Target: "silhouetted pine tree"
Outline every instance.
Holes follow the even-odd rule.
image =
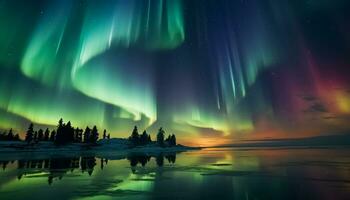
[[[80,142],[80,144],[83,140],[83,129],[78,128],[80,129],[78,129],[77,138],[78,142]]]
[[[168,135],[167,139],[165,139],[165,143],[170,146],[170,137],[172,136]]]
[[[134,128],[130,137],[130,142],[131,140],[132,144],[137,145],[139,144],[139,135],[138,131],[137,126],[134,126]]]
[[[74,142],[74,129],[71,125],[71,123],[69,120],[64,128],[65,143],[68,142]]]
[[[96,126],[94,126],[91,132],[90,142],[92,143],[96,143],[98,139],[99,136],[98,131]]]
[[[176,146],[176,137],[173,133],[170,138],[170,142],[169,140],[170,144],[169,142],[170,146]]]
[[[31,123],[26,133],[25,140],[28,144],[29,143],[33,140],[33,134],[34,132],[33,127],[33,123]]]
[[[44,133],[42,129],[39,129],[38,134],[37,140],[40,141],[42,141],[44,137]]]
[[[148,135],[145,129],[140,137],[140,143],[141,145],[145,145],[148,144]]]
[[[169,134],[166,140],[165,138],[165,144],[169,146],[175,146],[176,144],[176,138],[174,134],[170,135]]]
[[[83,129],[79,129],[78,139],[81,144],[83,141]]]
[[[78,142],[78,139],[79,129],[77,126],[74,130],[74,142]]]
[[[12,128],[11,128],[7,136],[7,140],[14,140],[14,137]]]
[[[103,135],[103,139],[106,139],[107,135],[106,137],[106,129],[104,129]]]
[[[63,123],[63,119],[61,118],[58,123],[58,125],[56,133],[55,142],[54,140],[55,144],[63,144],[65,142],[64,133],[64,127],[65,125]]]
[[[49,140],[53,142],[55,141],[56,137],[56,132],[54,129],[51,133],[50,138]]]
[[[91,129],[87,126],[84,132],[84,143],[89,143],[90,136],[91,132]]]
[[[152,136],[148,135],[148,144],[152,143],[151,137]]]
[[[44,136],[44,141],[48,141],[49,139],[49,137],[50,133],[48,127],[45,131]]]
[[[37,144],[38,140],[38,132],[36,131],[34,133],[34,137],[33,139]]]
[[[108,134],[107,138],[109,141],[110,137],[110,134]]]
[[[80,129],[77,127],[74,132],[74,141],[80,143],[82,142],[82,129]]]
[[[159,146],[163,146],[164,144],[164,137],[165,131],[161,128],[160,128],[157,135],[157,143]]]

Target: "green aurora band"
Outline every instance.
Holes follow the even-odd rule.
[[[105,1],[97,5],[91,3],[87,5],[82,23],[81,35],[72,36],[70,32],[73,28],[67,22],[72,19],[72,2],[60,1],[50,7],[40,22],[34,33],[24,56],[21,67],[24,74],[47,85],[63,88],[72,86],[86,95],[123,108],[134,115],[133,119],[140,120],[142,113],[150,119],[150,124],[156,120],[156,103],[152,89],[151,79],[145,80],[141,83],[137,83],[137,77],[128,81],[122,73],[114,73],[113,77],[107,78],[105,72],[99,69],[105,66],[91,66],[96,70],[86,71],[87,63],[92,59],[99,56],[113,47],[120,47],[129,48],[133,46],[145,46],[145,51],[160,49],[169,49],[174,48],[182,43],[184,39],[184,32],[180,1],[148,1],[140,2],[136,1]],[[79,41],[77,45],[73,42],[71,37],[75,37],[74,41]],[[103,65],[103,63],[93,63],[97,65]],[[130,63],[120,62],[126,65]],[[90,79],[93,75],[96,79]],[[71,57],[75,54],[75,59]]]
[[[347,30],[336,13],[346,2],[333,3],[310,1],[308,5],[293,3],[286,0],[264,3],[257,0],[241,1],[222,0],[218,1],[144,0],[108,0],[102,1],[40,0],[36,3],[18,0],[10,1],[0,0],[0,61],[0,129],[7,129],[12,127],[23,134],[29,122],[33,122],[42,127],[54,127],[59,119],[70,120],[74,126],[82,127],[96,125],[101,129],[105,128],[115,136],[127,136],[132,126],[137,125],[153,133],[162,125],[170,132],[180,133],[182,140],[195,136],[230,139],[234,136],[246,135],[260,128],[264,131],[276,128],[293,130],[302,126],[285,126],[289,121],[307,123],[307,117],[325,119],[330,116],[338,116],[345,120],[350,113],[350,96],[333,88],[347,88],[348,78],[341,78],[341,66],[335,60],[340,59],[339,63],[349,63],[345,58],[332,57],[324,46],[329,47],[318,40],[322,35],[314,37],[315,33],[303,22],[316,10],[333,25],[338,24],[340,30]],[[344,33],[326,29],[323,33],[325,38],[339,38],[333,49],[345,49]],[[318,63],[331,63],[337,73],[324,79]],[[304,97],[311,96],[326,109],[315,110],[311,101]],[[338,122],[321,121],[326,125],[343,124]],[[320,88],[327,88],[327,97]],[[318,51],[323,51],[323,57],[318,55]],[[346,55],[343,51],[336,55]],[[311,21],[319,19],[314,16]]]

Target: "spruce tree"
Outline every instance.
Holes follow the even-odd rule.
[[[165,139],[165,143],[170,146],[170,137],[172,136],[168,135],[167,139]]]
[[[38,132],[36,131],[35,130],[33,139],[37,144],[38,140]]]
[[[54,142],[56,138],[56,132],[54,129],[51,133],[50,137],[50,141]]]
[[[29,143],[33,140],[33,134],[34,132],[33,127],[33,123],[31,123],[26,133],[25,140],[28,144]]]
[[[140,142],[143,146],[144,145],[148,144],[148,135],[146,131],[147,130],[144,130],[140,138]]]
[[[164,137],[165,131],[161,128],[160,128],[157,135],[157,143],[159,146],[163,146],[164,144]]]
[[[83,133],[83,129],[79,129],[78,138],[78,142],[80,143],[84,142],[82,140],[84,139],[82,137]]]
[[[48,141],[49,139],[49,137],[50,133],[48,127],[45,131],[44,136],[44,141]]]
[[[106,139],[107,135],[106,137],[106,129],[104,129],[103,135],[103,139]]]
[[[64,143],[65,138],[64,137],[64,129],[65,125],[63,123],[63,119],[61,118],[58,123],[56,134],[55,138],[55,142],[56,144],[60,144]]]
[[[90,139],[91,143],[96,143],[98,139],[99,136],[98,131],[96,126],[94,126],[91,132],[91,138]]]
[[[91,132],[91,129],[87,126],[84,132],[84,143],[89,143],[90,136]]]
[[[44,133],[42,129],[39,129],[37,139],[38,141],[42,141],[44,137]]]
[[[151,137],[152,136],[148,135],[148,143],[147,141],[148,144],[152,143]]]
[[[71,125],[71,123],[72,122],[68,121],[64,129],[65,141],[66,142],[74,142],[74,129]]]
[[[77,126],[74,131],[74,142],[79,142],[79,132],[80,130]]]
[[[7,139],[11,141],[14,140],[14,136],[12,128],[11,128],[7,136]]]
[[[173,133],[170,138],[170,146],[176,146],[176,137]]]
[[[134,126],[134,128],[130,138],[131,142],[135,145],[138,145],[139,143],[139,135],[137,127],[138,126]]]

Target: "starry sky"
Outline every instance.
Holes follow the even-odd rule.
[[[85,127],[95,125],[110,132],[112,137],[127,137],[135,124],[153,134],[162,126],[167,133],[175,133],[181,143],[196,145],[212,145],[225,144],[248,139],[292,138],[346,133],[350,128],[350,37],[349,14],[350,2],[346,0],[195,0],[188,1],[169,0],[0,0],[0,129],[13,128],[22,135],[31,121],[38,127],[54,127],[60,118],[71,121],[73,126]]]

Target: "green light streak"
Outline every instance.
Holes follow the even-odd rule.
[[[58,73],[68,67],[70,66],[65,66],[64,60],[62,58],[59,51],[61,47],[63,36],[65,31],[69,13],[71,9],[64,4],[59,4],[53,7],[48,11],[49,14],[42,16],[42,19],[33,35],[33,36],[27,48],[22,61],[21,68],[22,72],[27,76],[33,79],[40,81],[45,84],[50,85],[56,85],[54,84],[63,85],[61,84],[67,85],[67,80],[69,82],[69,76],[65,73]],[[53,77],[56,75],[55,79]]]

